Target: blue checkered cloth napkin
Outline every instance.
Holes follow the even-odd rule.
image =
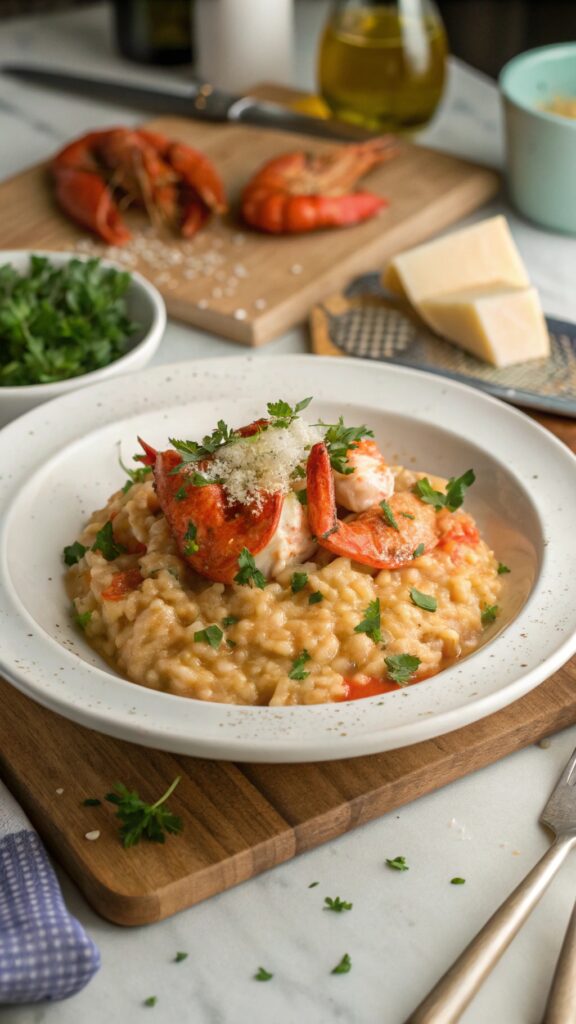
[[[39,838],[19,806],[0,782],[0,1004],[23,1003],[62,999],[71,996],[85,986],[100,966],[99,952],[79,923],[66,909],[58,881]]]

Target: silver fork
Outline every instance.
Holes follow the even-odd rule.
[[[404,1024],[455,1024],[489,973],[498,961],[547,888],[576,842],[576,749],[540,816],[540,821],[556,835],[553,844],[527,876],[497,910],[451,967]]]

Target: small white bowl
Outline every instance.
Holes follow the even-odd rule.
[[[130,270],[131,282],[126,295],[128,317],[140,325],[129,340],[129,348],[126,353],[103,368],[54,383],[0,387],[0,427],[40,404],[82,387],[133,371],[141,369],[149,363],[158,348],[166,328],[166,308],[160,293],[149,281],[136,272]],[[76,253],[32,250],[0,251],[0,266],[9,263],[20,272],[27,270],[31,255],[47,256],[57,268],[74,259],[85,259]],[[104,266],[122,270],[126,269],[108,260],[101,260]]]

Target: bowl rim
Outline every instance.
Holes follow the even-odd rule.
[[[565,116],[544,110],[517,98],[512,91],[510,84],[510,79],[516,68],[525,63],[538,62],[538,58],[547,54],[560,57],[563,51],[576,59],[576,42],[564,42],[560,43],[549,44],[527,50],[513,57],[502,67],[497,80],[499,90],[505,100],[535,117],[556,125],[564,125],[568,131],[576,131],[576,119],[570,119]]]
[[[150,321],[141,340],[125,353],[105,366],[95,370],[57,381],[39,384],[0,386],[0,400],[35,398],[47,399],[77,388],[80,382],[88,384],[97,383],[109,376],[129,369],[136,355],[148,350],[153,354],[162,339],[167,324],[167,313],[164,299],[155,285],[136,270],[129,270],[130,278],[130,288],[134,287],[148,298],[151,310]],[[62,264],[74,259],[85,262],[96,257],[67,250],[48,250],[31,248],[25,249],[0,250],[0,264],[10,263],[14,258],[37,256],[51,258]],[[126,272],[126,268],[109,258],[97,257],[103,266],[112,268],[121,272]]]

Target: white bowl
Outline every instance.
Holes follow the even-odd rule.
[[[126,295],[128,317],[138,323],[138,328],[130,338],[128,352],[103,368],[61,381],[44,384],[0,387],[0,427],[40,404],[82,387],[116,376],[141,369],[149,363],[158,348],[166,327],[166,308],[160,293],[153,285],[138,273],[131,271],[131,282]],[[47,256],[57,268],[74,259],[86,259],[76,253],[32,250],[0,251],[0,266],[9,263],[18,271],[26,271],[31,255]],[[126,269],[108,260],[102,260],[102,265],[120,270]]]

